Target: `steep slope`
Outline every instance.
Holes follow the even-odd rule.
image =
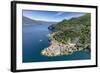
[[[73,43],[73,42],[77,44],[78,47],[87,48],[87,47],[90,48],[90,40],[91,42],[90,38],[91,34],[90,33],[90,25],[91,21],[90,18],[91,20],[91,15],[88,13],[82,16],[77,18],[73,18],[69,20],[63,20],[63,21],[58,23],[58,24],[50,26],[52,29],[53,30],[57,33],[53,36],[54,39],[64,44],[67,44],[69,41]]]

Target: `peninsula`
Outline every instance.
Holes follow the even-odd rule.
[[[73,18],[69,20],[64,20],[54,25],[54,24],[50,26],[49,25],[49,29],[52,33],[49,34],[49,39],[51,40],[50,42],[50,46],[46,48],[44,48],[41,52],[42,55],[51,57],[65,55],[70,55],[74,53],[74,52],[81,51],[85,49],[91,50],[90,49],[90,40],[91,42],[90,38],[90,34],[91,36],[90,31],[90,24],[91,20],[89,19],[91,19],[91,15],[88,13],[87,13],[82,16],[75,18]]]

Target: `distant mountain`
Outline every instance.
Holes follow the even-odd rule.
[[[22,18],[22,22],[24,25],[33,24],[37,24],[37,21],[31,19],[27,17],[23,16]]]
[[[23,26],[24,25],[34,25],[41,24],[39,25],[43,24],[47,24],[51,25],[52,24],[56,24],[58,22],[50,22],[37,20],[31,19],[27,17],[23,16],[22,19]]]

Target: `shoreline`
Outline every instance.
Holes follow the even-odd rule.
[[[50,57],[60,56],[65,55],[70,55],[74,53],[75,52],[83,50],[83,48],[81,48],[77,49],[76,44],[74,43],[63,44],[57,41],[53,38],[53,35],[56,33],[53,33],[48,35],[51,41],[50,43],[52,44],[47,48],[44,48],[41,52],[42,55]]]

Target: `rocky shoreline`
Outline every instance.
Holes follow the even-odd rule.
[[[77,51],[80,51],[84,49],[82,48],[78,48],[78,50],[75,43],[73,43],[63,44],[53,39],[53,37],[51,36],[55,35],[53,33],[49,35],[49,36],[51,40],[50,44],[51,42],[51,45],[47,48],[43,49],[41,53],[42,55],[51,57],[65,55],[70,55]]]

